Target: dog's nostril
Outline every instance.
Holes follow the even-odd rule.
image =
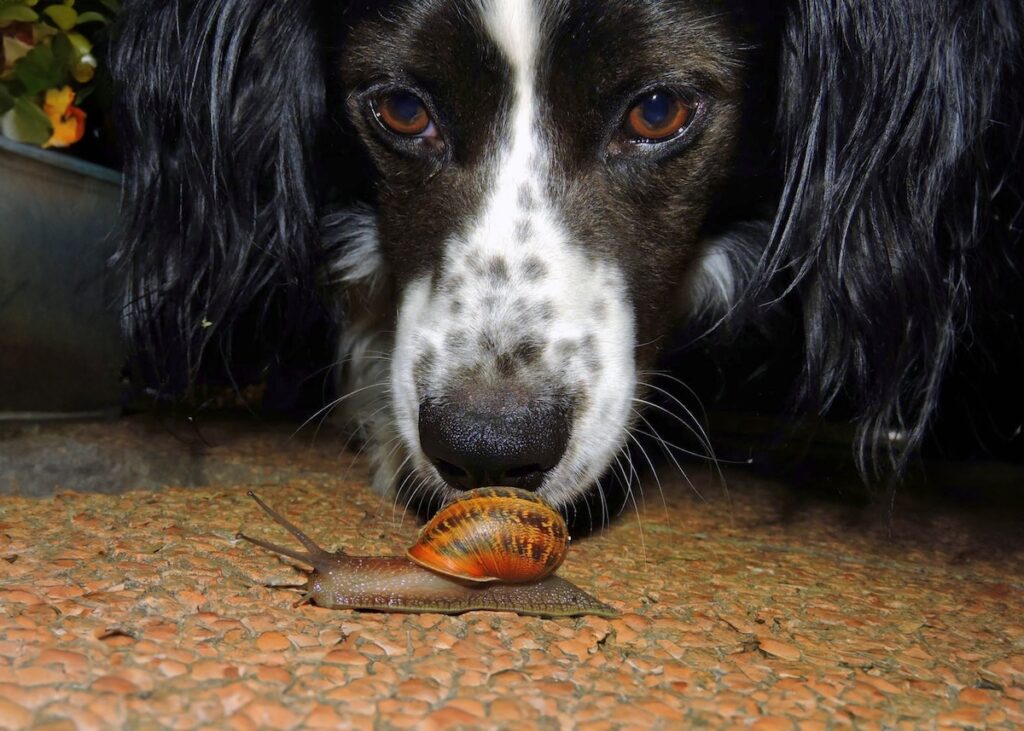
[[[469,476],[467,472],[448,461],[441,459],[435,459],[433,463],[438,472],[450,483],[468,483]]]
[[[455,475],[461,475],[463,476],[467,473],[462,469],[451,463],[441,459],[437,459],[434,463],[437,468],[441,471]]]
[[[548,472],[560,462],[568,444],[571,424],[567,399],[540,403],[516,400],[504,394],[493,395],[492,399],[449,399],[442,402],[426,401],[420,404],[419,431],[421,448],[444,480],[455,488],[466,489],[489,485],[504,485],[530,489],[539,488]]]

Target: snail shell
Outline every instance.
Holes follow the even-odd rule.
[[[555,571],[564,559],[569,541],[567,527],[561,515],[532,493],[514,488],[492,488],[474,489],[440,511],[423,528],[416,542],[406,553],[409,558],[422,566],[445,575],[474,582],[492,582],[517,583],[538,581]]]

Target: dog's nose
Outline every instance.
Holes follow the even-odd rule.
[[[418,424],[421,447],[445,480],[454,487],[464,489],[493,485],[518,487],[531,490],[539,488],[547,472],[556,466],[566,450],[571,430],[570,408],[566,400],[529,401],[504,392],[473,398],[428,400],[421,403]]]

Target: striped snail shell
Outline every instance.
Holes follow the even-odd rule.
[[[561,515],[532,493],[520,489],[491,487],[472,490],[440,511],[423,528],[416,542],[407,552],[407,556],[416,563],[444,575],[475,582],[493,582],[518,583],[538,581],[556,570],[565,557],[569,539],[566,525]]]

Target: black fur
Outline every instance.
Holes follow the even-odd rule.
[[[1019,286],[1021,181],[1021,62],[1024,3],[1014,0],[839,3],[801,0],[792,3],[783,33],[778,127],[783,144],[784,181],[770,243],[761,260],[756,286],[764,290],[790,287],[799,299],[805,334],[805,364],[797,395],[805,409],[825,412],[842,393],[855,405],[862,468],[888,466],[901,470],[921,441],[935,409],[942,381],[978,317],[985,318],[988,290]],[[887,432],[902,431],[904,440],[888,440]]]
[[[194,375],[209,344],[216,343],[215,351],[228,352],[233,325],[243,314],[262,309],[268,302],[285,303],[285,322],[300,322],[307,316],[321,254],[316,240],[323,192],[318,167],[327,100],[324,25],[312,3],[285,3],[274,0],[157,0],[126,3],[112,60],[117,86],[124,178],[121,247],[115,261],[124,276],[124,315],[128,333],[163,391],[179,390]],[[282,289],[287,297],[273,297]]]

